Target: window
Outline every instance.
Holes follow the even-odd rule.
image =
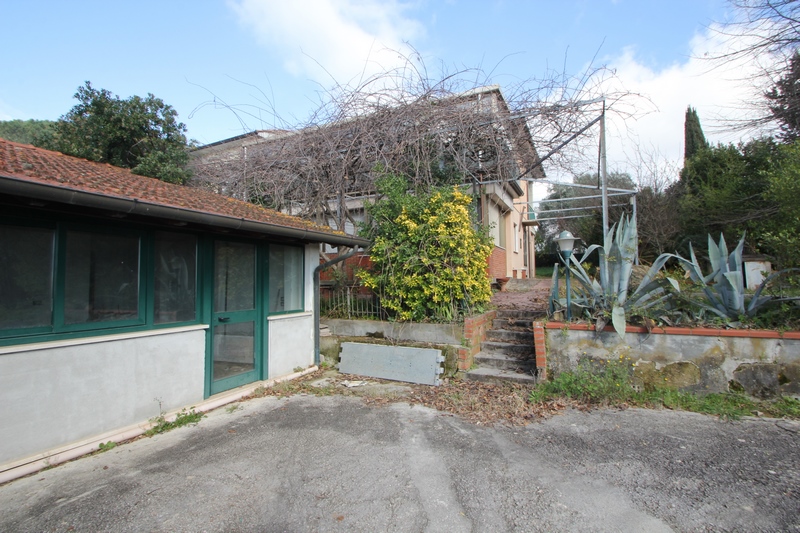
[[[53,306],[53,275],[55,230],[43,228],[32,228],[0,225],[0,304],[0,330],[11,329],[51,327]]]
[[[514,252],[519,252],[520,245],[520,241],[517,236],[518,234],[518,225],[517,223],[513,223],[513,230],[514,248]]]
[[[160,324],[196,320],[196,272],[197,238],[192,235],[187,235],[157,232],[155,236],[154,249],[155,264],[154,283],[154,324]]]
[[[507,217],[508,216],[500,212],[498,215],[497,229],[498,233],[497,245],[502,248],[506,248]]]
[[[140,253],[139,238],[135,236],[68,231],[66,238],[66,253],[64,307],[64,323],[68,325],[86,323],[135,319],[139,318],[139,283]]]
[[[298,247],[275,245],[271,245],[269,256],[269,312],[273,313],[277,312],[298,311],[303,311],[303,286],[304,272],[303,249]]]
[[[193,235],[168,232],[156,232],[152,235],[126,227],[113,231],[97,231],[65,224],[18,226],[7,223],[0,226],[0,345],[10,344],[8,340],[26,335],[33,342],[45,335],[71,334],[80,331],[103,331],[111,328],[153,326],[168,324],[194,322],[198,321],[197,274],[198,238]]]

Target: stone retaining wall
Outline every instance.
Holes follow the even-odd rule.
[[[554,374],[575,368],[581,360],[625,360],[634,363],[634,383],[644,386],[657,383],[693,392],[721,392],[736,390],[763,398],[779,395],[800,396],[800,332],[781,333],[761,330],[732,330],[701,328],[658,328],[648,332],[645,328],[628,327],[624,341],[610,326],[601,332],[596,332],[591,325],[568,325],[558,322],[545,323],[548,373]]]

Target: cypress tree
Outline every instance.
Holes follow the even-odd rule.
[[[697,113],[695,109],[690,106],[686,110],[684,129],[684,163],[690,159],[702,149],[707,148],[708,144],[703,133]]]

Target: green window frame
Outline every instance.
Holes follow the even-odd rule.
[[[199,236],[188,232],[152,231],[121,224],[100,228],[75,222],[29,222],[0,220],[0,271],[8,272],[0,284],[0,346],[99,335],[117,332],[136,331],[198,324],[201,316],[201,296],[198,290],[198,274]]]

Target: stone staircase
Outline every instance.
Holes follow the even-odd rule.
[[[481,351],[475,355],[474,361],[476,366],[465,374],[465,378],[476,381],[493,382],[509,381],[527,384],[536,384],[536,371],[532,324],[533,320],[541,318],[543,313],[529,310],[507,309],[498,309],[497,314],[492,324],[492,328],[487,333],[485,341],[481,343]]]

